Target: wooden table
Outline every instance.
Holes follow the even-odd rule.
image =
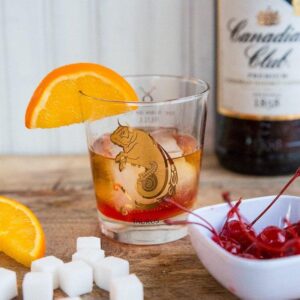
[[[81,236],[100,235],[96,216],[95,203],[88,158],[84,156],[38,157],[17,157],[1,156],[0,161],[0,194],[17,199],[30,207],[38,216],[44,228],[47,238],[47,254],[56,256],[68,262],[75,251],[76,237]],[[114,255],[130,260],[131,271],[137,274],[143,283],[145,290],[145,299],[153,300],[186,299],[235,299],[232,295],[216,282],[207,272],[196,257],[188,237],[178,241],[164,245],[143,247],[139,246],[123,245],[102,236],[102,243],[107,255]],[[229,190],[235,198],[240,196],[244,198],[265,195],[276,194],[288,177],[255,177],[238,175],[220,168],[214,156],[207,154],[204,158],[199,197],[201,206],[208,205],[221,202],[221,192]],[[20,294],[22,278],[28,269],[0,253],[0,266],[12,269],[17,271]],[[109,294],[95,287],[93,293],[81,298],[85,299],[109,299]],[[300,184],[294,184],[289,191],[290,194],[300,194]],[[55,297],[64,296],[59,290],[55,292]]]

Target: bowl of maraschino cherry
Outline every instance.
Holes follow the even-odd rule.
[[[216,280],[235,295],[243,299],[300,299],[300,197],[283,195],[286,190],[300,175],[300,167],[293,176],[282,189],[277,196],[268,196],[232,202],[228,193],[222,195],[226,203],[202,208],[194,211],[188,211],[183,207],[179,207],[189,213],[186,223],[189,227],[189,232],[192,244],[201,262]],[[168,225],[177,225],[170,221],[165,220]]]

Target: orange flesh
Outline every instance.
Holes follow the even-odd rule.
[[[27,128],[50,128],[73,124],[92,119],[93,120],[126,112],[134,109],[134,107],[125,105],[122,101],[138,101],[137,97],[134,91],[125,79],[113,71],[105,67],[96,64],[88,63],[79,63],[64,66],[52,71],[44,78],[35,91],[28,106],[26,113],[25,122]],[[118,100],[118,103],[108,102],[96,100],[92,97],[109,100]],[[87,97],[81,94],[80,91],[87,95],[91,97]]]
[[[0,196],[0,250],[23,265],[30,267],[32,261],[44,256],[46,247],[45,244],[45,236],[43,230],[39,221],[30,209],[14,200]]]

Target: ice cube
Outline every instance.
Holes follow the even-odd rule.
[[[13,298],[17,296],[17,287],[16,274],[15,272],[4,268],[0,268],[0,300],[8,300]]]
[[[144,297],[143,292],[143,286],[141,282],[135,274],[133,274],[126,276],[117,278],[113,278],[111,281],[110,290],[110,300],[143,300]]]
[[[72,297],[79,296],[91,292],[93,287],[93,269],[89,265],[82,261],[75,261],[64,264],[58,269],[60,287],[68,296]]]
[[[197,142],[195,138],[189,135],[181,135],[177,134],[175,137],[178,145],[182,150],[184,154],[188,154],[192,153],[197,150]]]
[[[96,262],[105,258],[105,252],[102,250],[92,249],[86,248],[82,248],[84,249],[81,249],[72,255],[72,261],[83,261],[93,267]]]
[[[23,299],[26,300],[52,300],[53,298],[53,287],[52,276],[50,273],[36,272],[30,272],[25,275],[23,282]]]
[[[155,139],[155,141],[159,144],[167,151],[171,158],[181,157],[183,152],[177,143],[175,136],[176,132],[174,129],[170,129],[166,128],[167,129],[162,128],[151,132],[151,136]]]
[[[97,237],[92,237],[92,236],[90,237],[78,237],[77,240],[77,251],[81,250],[82,249],[87,249],[85,248],[100,250],[101,248],[101,239]]]
[[[175,161],[175,165],[177,170],[178,178],[178,183],[176,188],[177,192],[182,193],[180,192],[188,191],[196,186],[197,186],[197,171],[195,167],[193,165],[186,161],[184,157],[180,158]]]
[[[108,291],[109,291],[110,287],[110,281],[114,278],[129,275],[129,262],[126,260],[119,258],[111,256],[107,257],[100,261],[95,264],[94,269],[94,279],[97,286]]]
[[[143,167],[139,168],[138,166],[134,166],[127,164],[125,168],[121,173],[117,164],[112,167],[112,172],[114,180],[115,186],[115,190],[113,193],[113,199],[109,202],[114,204],[115,209],[125,215],[127,214],[136,207],[135,201],[143,200],[142,196],[139,195],[136,188],[136,183],[139,177],[139,174],[144,172],[145,170]],[[127,192],[124,193],[124,187]]]
[[[112,142],[110,138],[110,134],[105,134],[95,141],[93,145],[92,150],[96,153],[102,154],[103,156],[111,158],[115,158],[117,154],[121,151],[121,148]]]
[[[34,272],[46,272],[51,274],[52,275],[53,283],[53,288],[55,289],[59,287],[58,273],[58,269],[62,264],[63,266],[63,261],[59,259],[54,256],[48,256],[37,260],[33,261],[31,265],[31,271]]]

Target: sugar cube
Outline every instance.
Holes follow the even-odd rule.
[[[59,287],[58,273],[58,269],[62,264],[63,266],[63,261],[53,256],[49,256],[33,261],[31,265],[31,271],[34,272],[46,272],[51,274],[52,275],[53,283],[53,288],[55,289]]]
[[[133,274],[126,276],[112,279],[110,287],[110,300],[143,300],[144,295],[143,294],[143,286],[141,282],[135,274]]]
[[[87,248],[92,249],[100,250],[101,248],[101,239],[96,237],[78,237],[77,240],[77,251]]]
[[[72,261],[61,266],[58,271],[59,277],[60,287],[68,296],[73,297],[88,293],[92,291],[93,285],[93,269],[89,265],[82,261]]]
[[[17,296],[17,285],[16,274],[15,272],[4,268],[0,268],[0,300],[8,300],[13,298]]]
[[[53,298],[53,287],[52,276],[50,273],[36,272],[30,272],[25,275],[23,282],[23,299],[26,300],[52,300]]]
[[[95,262],[94,269],[94,279],[97,286],[108,291],[109,291],[110,287],[110,281],[114,278],[128,275],[129,273],[129,265],[128,261],[123,259],[111,256],[103,259],[96,263]]]
[[[99,250],[93,249],[84,248],[80,250],[72,255],[72,261],[83,261],[93,267],[96,262],[105,258],[105,253],[103,250]]]

